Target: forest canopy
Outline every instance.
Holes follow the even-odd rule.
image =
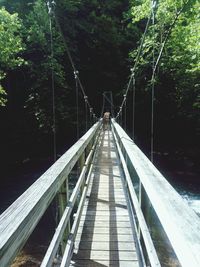
[[[112,91],[117,112],[135,60],[148,19],[154,9],[155,20],[153,24],[151,19],[135,74],[136,82],[136,141],[142,144],[149,140],[151,80],[153,53],[156,60],[163,46],[162,55],[160,59],[155,78],[155,129],[159,147],[163,143],[196,145],[200,132],[200,13],[200,2],[195,0],[161,0],[153,3],[149,0],[126,1],[114,0],[108,1],[90,0],[56,1],[52,18],[53,58],[51,48],[50,16],[46,1],[41,0],[29,1],[0,0],[0,116],[2,124],[1,141],[4,161],[8,160],[8,146],[16,151],[10,160],[14,162],[18,158],[23,159],[37,154],[39,148],[46,153],[51,153],[52,127],[52,68],[54,73],[55,95],[56,126],[58,137],[58,145],[61,149],[66,144],[66,140],[74,141],[75,131],[76,103],[74,74],[66,51],[66,42],[86,91],[97,115],[100,116],[103,91]],[[81,99],[80,92],[80,127],[84,129],[84,103]],[[131,110],[133,103],[129,100],[127,109]],[[131,116],[127,122],[131,129]]]

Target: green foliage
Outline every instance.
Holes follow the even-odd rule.
[[[55,86],[56,118],[56,131],[64,136],[68,134],[68,128],[74,128],[75,120],[75,86],[73,73],[59,29],[52,15],[53,59],[51,52],[49,18],[46,2],[42,0],[28,1],[2,0],[1,5],[6,7],[0,9],[0,82],[0,105],[5,105],[5,98],[9,100],[7,105],[8,111],[12,113],[13,125],[17,124],[24,129],[24,136],[30,136],[29,144],[34,140],[43,140],[50,139],[52,134],[52,69],[54,74]],[[112,90],[115,96],[121,95],[137,53],[137,49],[148,18],[151,12],[151,0],[113,0],[109,1],[91,0],[60,0],[56,2],[55,13],[76,66],[79,71],[80,77],[93,106],[100,112],[101,106],[102,91]],[[155,26],[150,26],[143,48],[143,52],[137,70],[137,88],[141,88],[137,91],[138,103],[142,111],[148,105],[151,83],[153,46],[157,57],[171,25],[184,5],[183,9],[171,32],[166,43],[156,77],[156,103],[161,122],[172,119],[176,121],[180,118],[192,120],[196,123],[199,119],[200,97],[200,85],[199,81],[200,63],[200,28],[199,23],[200,5],[198,1],[192,0],[159,0],[155,9]],[[80,121],[84,121],[84,102],[80,98]],[[13,129],[13,143],[17,143],[15,139],[15,129]],[[6,97],[4,89],[8,92]]]
[[[24,61],[19,55],[19,53],[23,51],[24,47],[21,36],[20,35],[21,26],[21,22],[16,13],[15,14],[11,14],[4,9],[6,8],[1,8],[0,11],[0,63],[1,67],[0,72],[0,82],[6,76],[6,72],[8,69],[12,69],[21,66],[24,62]],[[0,106],[5,105],[6,100],[5,99],[5,95],[6,95],[5,91],[1,85],[0,86]]]
[[[66,89],[68,88],[66,83],[63,63],[63,59],[65,51],[61,36],[56,27],[55,22],[52,16],[53,55],[54,53],[53,59],[51,58],[50,29],[50,23],[46,5],[44,1],[38,0],[35,3],[31,11],[24,20],[26,32],[26,38],[27,48],[26,52],[29,64],[29,70],[28,70],[31,80],[31,84],[29,90],[29,94],[25,106],[28,112],[33,115],[38,123],[38,129],[45,133],[52,133],[52,69],[53,69],[57,97],[56,100],[56,109],[58,110],[59,105],[64,106],[63,100],[65,100],[68,93]],[[64,119],[65,117],[65,111],[59,116]],[[57,92],[58,92],[64,94],[59,96]]]
[[[200,123],[199,100],[200,89],[199,85],[200,65],[200,23],[199,25],[200,3],[197,1],[188,1],[160,0],[155,8],[155,26],[150,26],[144,45],[142,57],[139,65],[138,74],[147,76],[147,82],[150,78],[151,76],[152,54],[154,46],[156,58],[158,55],[162,45],[168,33],[169,32],[169,36],[165,45],[160,64],[157,73],[157,82],[158,90],[164,87],[162,79],[163,75],[168,77],[168,79],[173,81],[173,87],[170,88],[171,93],[167,95],[162,94],[162,98],[158,100],[158,104],[162,105],[162,101],[167,98],[170,98],[171,104],[174,102],[177,108],[177,116],[183,116],[187,118],[196,120]],[[133,23],[139,26],[141,22],[144,23],[152,11],[151,1],[147,0],[135,2],[134,1],[132,9],[132,17]],[[146,82],[140,85],[145,89],[150,87],[150,83]],[[136,49],[129,54],[133,60],[136,56]],[[170,33],[169,30],[175,19],[176,22]]]

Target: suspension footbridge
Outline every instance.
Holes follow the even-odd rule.
[[[121,121],[124,113],[124,123],[126,127],[127,112],[126,108],[128,94],[132,89],[133,95],[133,138],[134,140],[135,100],[135,78],[138,63],[140,59],[146,34],[151,21],[154,26],[154,21],[156,2],[152,0],[152,6],[131,73],[118,113],[108,129],[103,129],[101,118],[88,130],[88,110],[90,119],[98,120],[85,92],[69,49],[54,11],[55,7],[55,1],[47,1],[49,18],[51,56],[53,123],[52,128],[55,163],[40,177],[9,207],[0,215],[0,267],[9,267],[15,258],[23,247],[51,204],[55,204],[59,212],[59,220],[43,259],[40,267],[87,267],[102,267],[106,266],[117,267],[165,267],[169,266],[200,267],[200,219],[157,169],[153,164],[154,118],[154,91],[156,71],[169,35],[183,9],[178,13],[167,32],[156,61],[153,48],[153,58],[151,84],[151,162],[127,134],[125,130],[118,124],[117,119]],[[56,126],[54,72],[53,62],[54,56],[54,51],[52,25],[53,20],[55,22],[65,45],[66,51],[73,70],[76,89],[76,112],[77,142],[57,160],[56,145]],[[79,88],[82,94],[85,106],[85,113],[86,133],[80,138],[79,133],[79,114],[81,110],[79,106]],[[111,113],[114,119],[114,110],[111,91],[104,92],[102,116],[108,101]],[[69,177],[74,169],[76,169],[77,181],[72,191],[69,190]]]
[[[24,245],[56,195],[60,218],[54,234],[41,264],[42,267],[51,266],[147,266],[175,266],[196,267],[200,266],[200,219],[136,145],[116,121],[112,120],[111,129],[103,130],[101,120],[95,124],[29,188],[0,216],[0,267],[10,266],[13,260]],[[77,182],[71,194],[69,194],[68,178],[74,166],[80,170]]]

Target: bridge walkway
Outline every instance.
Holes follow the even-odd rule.
[[[103,266],[134,267],[139,266],[138,256],[134,234],[131,225],[127,200],[122,178],[123,178],[123,173],[120,164],[114,139],[111,131],[106,130],[102,132],[96,154],[94,160],[94,166],[87,196],[84,206],[76,239],[73,256],[71,262],[71,267],[79,266],[86,267],[84,266],[97,267]]]

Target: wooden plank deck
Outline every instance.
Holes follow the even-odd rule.
[[[119,160],[111,131],[104,131],[101,135],[99,148],[94,161],[94,165],[91,182],[89,188],[80,223],[75,243],[74,251],[70,266],[73,267],[79,266],[84,267],[101,267],[105,266],[126,267],[135,267],[139,266],[139,262],[129,216],[128,207],[121,177],[122,173],[119,163]]]

